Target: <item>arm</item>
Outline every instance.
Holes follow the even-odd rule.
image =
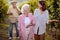
[[[47,10],[47,24],[51,23],[52,22],[59,22],[59,20],[49,20],[49,12]]]
[[[26,28],[30,27],[31,26],[35,26],[35,20],[32,14],[30,12],[31,19],[30,26],[29,24]]]
[[[12,13],[8,13],[7,15],[14,15]]]
[[[11,13],[11,9],[10,6],[7,12],[7,15],[14,15]]]
[[[16,9],[19,15],[20,15],[20,9],[16,7]]]
[[[31,25],[35,26],[35,19],[33,15],[31,14],[32,19],[31,24]]]
[[[50,24],[52,22],[60,22],[59,20],[56,20],[52,19],[54,20],[49,20]]]
[[[46,14],[47,18],[47,24],[48,24],[52,22],[56,22],[58,20],[49,20],[49,12],[47,10],[47,16]]]

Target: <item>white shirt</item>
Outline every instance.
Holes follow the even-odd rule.
[[[27,27],[30,23],[30,21],[29,17],[25,17],[25,24]]]
[[[37,34],[38,27],[39,29],[38,35],[40,35],[44,33],[45,33],[46,29],[46,23],[48,23],[49,17],[48,11],[47,10],[42,13],[44,14],[41,14],[40,9],[37,9],[34,11],[34,15],[36,22],[34,30],[34,33]]]
[[[27,27],[30,23],[30,21],[29,17],[25,17],[25,26]],[[30,31],[30,27],[28,28],[26,28],[26,33],[27,35],[27,37]]]

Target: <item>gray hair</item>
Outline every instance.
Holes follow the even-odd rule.
[[[24,13],[24,10],[28,7],[30,6],[28,4],[24,4],[21,9],[21,13]]]

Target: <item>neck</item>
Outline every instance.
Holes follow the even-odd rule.
[[[16,8],[14,7],[13,7],[14,9]]]
[[[40,9],[41,14],[43,14],[44,10],[43,12],[41,8]]]
[[[25,16],[28,17],[28,13],[24,13]]]
[[[38,8],[41,10],[42,12],[42,8]]]

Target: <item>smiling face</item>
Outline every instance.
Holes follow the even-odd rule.
[[[45,1],[39,1],[38,6],[40,10],[45,11],[46,9]]]
[[[18,2],[13,2],[11,3],[13,7],[16,7],[16,3]]]
[[[30,12],[30,8],[28,7],[26,7],[24,11],[24,13],[29,13]]]
[[[42,8],[42,6],[39,2],[38,4],[38,8]]]

